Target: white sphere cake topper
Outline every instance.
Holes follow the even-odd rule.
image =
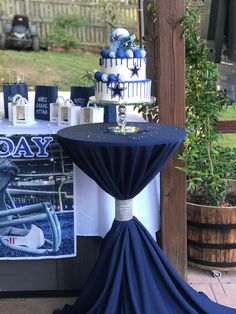
[[[136,35],[132,35],[127,29],[123,28],[117,28],[111,32],[110,39],[110,47],[112,51],[116,51],[119,49],[127,49],[132,45],[134,44],[135,36]]]

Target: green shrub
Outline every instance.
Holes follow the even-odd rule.
[[[78,48],[79,46],[79,40],[76,35],[76,29],[86,24],[86,20],[84,17],[80,17],[74,14],[61,14],[57,16],[56,16],[53,21],[53,26],[49,34],[48,38],[48,42],[49,46],[62,48],[66,50],[68,50],[72,48]]]
[[[231,164],[232,152],[224,150],[219,144],[220,136],[216,129],[216,125],[221,115],[223,109],[229,101],[220,94],[217,90],[217,68],[215,64],[209,61],[207,56],[208,52],[206,41],[201,38],[198,29],[200,14],[199,10],[187,4],[183,23],[185,30],[185,46],[186,56],[185,60],[186,90],[186,129],[187,135],[184,152],[180,158],[186,161],[186,167],[181,169],[186,172],[188,180],[188,201],[210,205],[218,205],[224,202],[226,195],[226,189],[223,179],[231,177],[232,169]]]

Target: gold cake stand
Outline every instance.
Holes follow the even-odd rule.
[[[156,97],[151,96],[149,100],[145,101],[135,101],[131,102],[122,100],[106,100],[108,101],[100,100],[96,99],[94,95],[89,98],[89,103],[92,104],[100,106],[105,106],[114,105],[118,106],[118,113],[117,126],[111,127],[108,128],[108,131],[114,134],[125,134],[136,133],[141,131],[141,129],[137,127],[131,125],[127,126],[127,118],[126,114],[127,106],[147,106],[153,105],[156,101]]]

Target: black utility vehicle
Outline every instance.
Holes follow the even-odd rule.
[[[29,26],[29,20],[27,16],[23,15],[15,15],[10,23],[9,22],[2,25],[3,31],[0,37],[0,49],[4,49],[8,48],[21,50],[22,49],[31,49],[37,52],[40,48],[40,42],[38,34],[37,26],[33,25]]]

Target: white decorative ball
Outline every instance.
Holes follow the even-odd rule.
[[[143,48],[141,51],[141,55],[143,59],[144,58],[146,57],[146,52]]]
[[[125,52],[125,55],[129,58],[133,58],[134,55],[132,50],[131,49],[127,49]]]
[[[121,74],[119,74],[118,77],[118,82],[125,82],[125,76]]]
[[[110,51],[109,54],[110,59],[111,58],[115,58],[116,56],[116,55],[115,51]]]
[[[101,77],[101,79],[103,82],[107,82],[108,80],[108,75],[107,74],[103,74]]]

